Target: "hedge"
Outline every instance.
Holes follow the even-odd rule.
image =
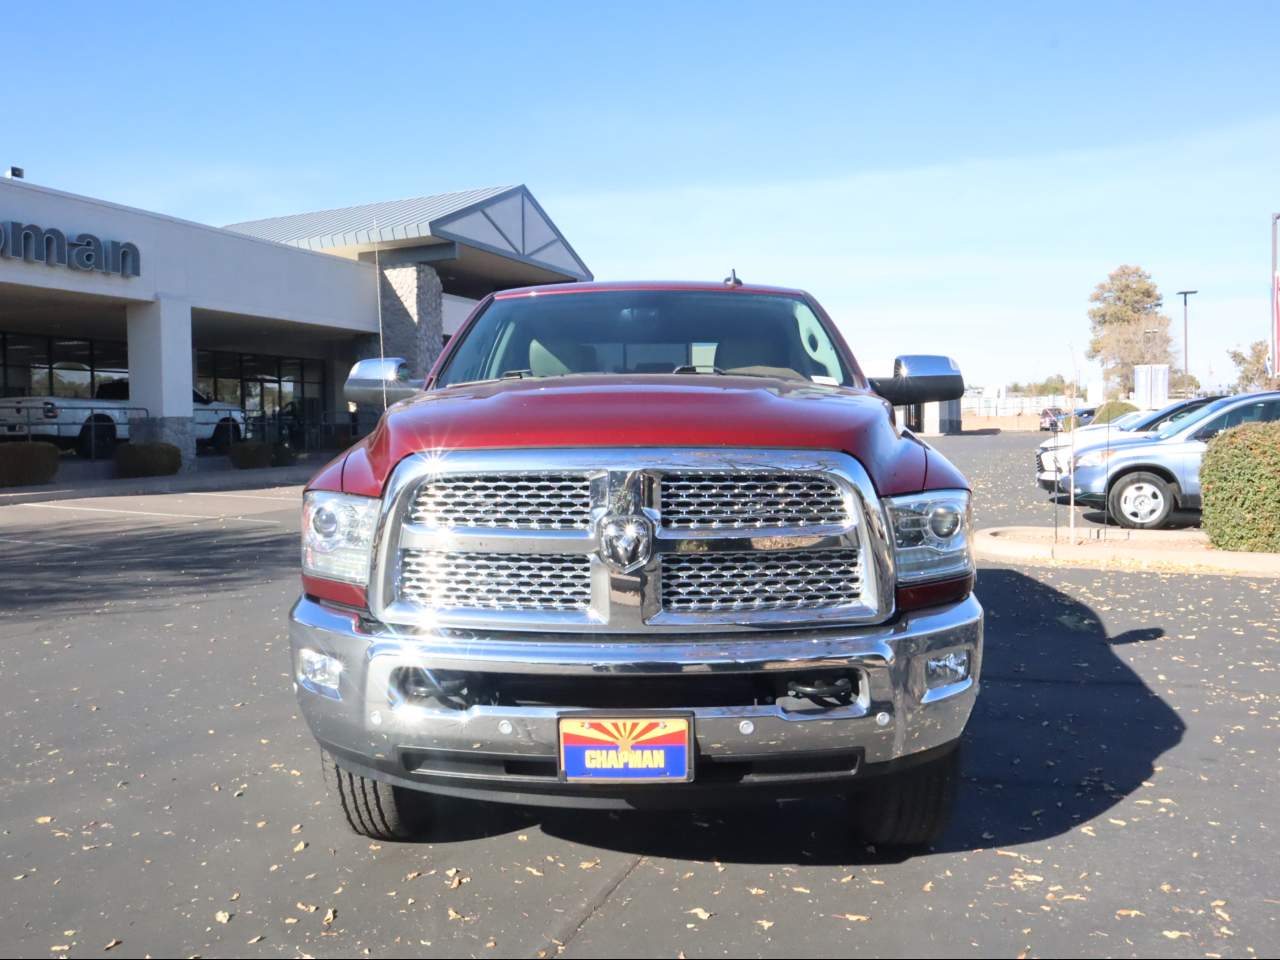
[[[269,467],[281,467],[293,465],[297,458],[296,452],[290,447],[282,443],[271,445],[264,442],[251,440],[233,444],[228,451],[228,455],[234,467],[241,469],[259,469]]]
[[[181,452],[177,446],[163,442],[127,442],[117,447],[114,456],[116,475],[125,478],[137,477],[166,476],[175,474],[181,469],[182,461]]]
[[[1138,408],[1132,404],[1121,400],[1107,401],[1098,408],[1092,422],[1098,424],[1105,424],[1129,413],[1135,412]]]
[[[272,460],[272,447],[264,442],[251,440],[233,444],[229,447],[228,454],[233,466],[239,469],[259,469],[271,466]]]
[[[50,482],[58,471],[60,460],[60,449],[52,443],[33,441],[29,442],[7,442],[0,446],[0,487],[23,486],[42,484]]]
[[[1202,524],[1214,546],[1224,550],[1280,552],[1280,422],[1245,424],[1220,434],[1209,442],[1201,467],[1202,503]]]

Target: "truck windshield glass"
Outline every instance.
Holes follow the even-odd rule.
[[[510,377],[551,377],[578,374],[697,374],[772,377],[851,386],[850,374],[821,321],[803,300],[787,296],[689,291],[603,291],[496,299],[469,330],[437,380],[440,386]]]

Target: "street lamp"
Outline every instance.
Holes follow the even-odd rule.
[[[1188,341],[1188,300],[1189,296],[1198,293],[1198,290],[1182,290],[1175,294],[1183,298],[1184,310],[1184,348],[1183,367],[1184,373],[1187,377],[1187,389],[1190,390],[1189,360]]]

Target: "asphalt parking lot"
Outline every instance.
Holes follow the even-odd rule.
[[[442,807],[437,833],[422,845],[376,844],[349,834],[325,798],[317,754],[291,692],[284,617],[297,591],[297,487],[236,493],[122,497],[0,507],[0,702],[5,728],[0,847],[0,948],[7,956],[164,955],[583,956],[1081,955],[1268,956],[1280,949],[1280,806],[1280,616],[1276,581],[1247,578],[984,566],[977,589],[989,615],[983,692],[965,741],[965,780],[953,826],[936,850],[902,861],[848,842],[836,800],[714,811],[612,815],[453,804]],[[1031,477],[1032,434],[952,437],[939,444],[974,481],[979,524],[1052,523],[1051,507]]]

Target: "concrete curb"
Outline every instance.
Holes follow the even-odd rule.
[[[1091,528],[1077,532],[1077,542],[1069,542],[1069,533],[1059,529],[1059,540],[1055,544],[1051,527],[1014,526],[978,530],[974,539],[975,555],[981,559],[1040,565],[1057,565],[1103,569],[1136,569],[1280,578],[1280,554],[1213,550],[1209,545],[1207,536],[1198,530],[1156,531]]]
[[[229,491],[304,484],[324,465],[324,461],[286,467],[242,470],[214,470],[161,477],[93,480],[83,484],[61,485],[56,481],[46,486],[15,488],[0,492],[0,506],[27,503],[49,502],[61,500],[156,494]]]

